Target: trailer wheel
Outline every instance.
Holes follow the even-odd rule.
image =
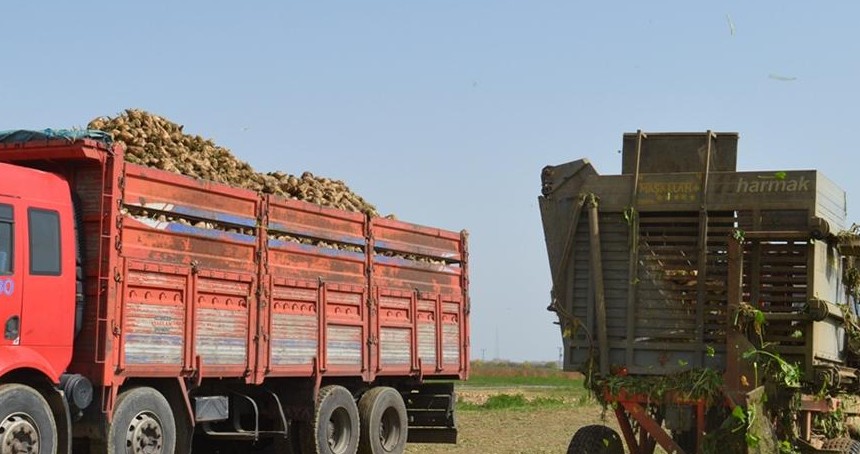
[[[108,454],[170,454],[174,453],[176,441],[176,429],[174,417],[169,404],[162,394],[153,388],[145,387],[137,387],[124,392],[119,395],[114,411],[113,419],[108,432]]]
[[[37,452],[54,452],[57,447],[57,431],[55,419],[46,400],[36,391],[30,387],[18,384],[5,384],[0,386],[0,454],[11,454]]]
[[[314,454],[356,454],[359,440],[359,421],[358,408],[352,395],[345,387],[333,385],[324,387],[319,391],[313,422],[302,431],[305,447],[304,452]]]
[[[846,454],[860,454],[860,442],[846,437],[831,439],[825,441],[822,446],[822,450],[828,450],[835,451]]]
[[[360,430],[359,449],[359,454],[374,454],[393,453],[400,454],[404,452],[407,439],[408,424],[406,407],[401,394],[395,389],[388,387],[375,387],[364,394],[359,401]]]
[[[567,452],[569,454],[623,454],[624,450],[622,442],[620,437],[614,429],[601,425],[591,425],[580,428],[574,435],[569,445]]]

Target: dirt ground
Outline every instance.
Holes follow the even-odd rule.
[[[459,410],[457,416],[459,431],[459,439],[457,445],[411,444],[407,446],[406,454],[501,453],[566,453],[568,445],[573,434],[579,427],[592,424],[604,424],[618,430],[613,414],[607,414],[606,420],[601,419],[602,409],[598,404],[584,404],[575,400],[564,408],[533,408],[502,410]],[[553,394],[530,388],[467,388],[458,390],[458,397],[471,403],[482,404],[488,396],[498,394],[522,394],[530,399],[537,396]]]
[[[406,454],[496,453],[500,454],[513,453],[565,453],[570,439],[577,428],[589,424],[606,424],[618,430],[615,421],[608,416],[605,422],[601,420],[601,407],[596,406],[572,407],[567,409],[505,410],[481,411],[463,411],[458,414],[459,440],[457,445],[427,445],[411,444],[407,446]]]

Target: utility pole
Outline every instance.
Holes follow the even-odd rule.
[[[495,358],[496,360],[500,360],[499,345],[499,341],[498,326],[496,326],[495,331]]]

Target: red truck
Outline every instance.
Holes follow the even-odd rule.
[[[258,448],[276,452],[353,453],[403,452],[406,442],[456,442],[452,380],[468,378],[469,315],[467,234],[339,210],[188,177],[125,162],[122,149],[105,135],[90,131],[48,132],[17,131],[0,134],[0,337],[0,454],[91,452],[128,453],[247,452]]]

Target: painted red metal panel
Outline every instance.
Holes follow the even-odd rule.
[[[270,354],[268,358],[268,371],[276,376],[307,376],[313,374],[313,359],[319,355],[319,285],[315,283],[304,283],[277,277],[273,282],[271,297]]]
[[[122,306],[119,368],[129,375],[157,373],[175,377],[181,373],[185,364],[186,336],[186,328],[190,322],[186,317],[189,300],[187,292],[190,269],[181,267],[139,262],[129,262],[126,267],[123,292],[124,302]]]
[[[299,244],[276,240],[269,240],[268,265],[272,278],[287,278],[310,282],[330,282],[349,283],[355,285],[362,285],[365,280],[365,259],[363,253],[336,250],[317,246]]]
[[[451,294],[461,294],[463,289],[461,285],[461,276],[462,270],[458,264],[437,264],[420,262],[393,257],[386,257],[376,256],[373,267],[376,285],[385,288],[394,288],[417,289],[421,291],[428,292]]]
[[[377,354],[379,358],[376,373],[397,374],[408,375],[414,370],[415,358],[415,326],[414,293],[400,292],[385,292],[377,296],[378,338]]]
[[[417,328],[418,355],[420,360],[416,367],[420,367],[423,374],[433,374],[439,357],[439,345],[438,326],[437,321],[439,317],[437,309],[436,301],[432,299],[419,299],[416,294]]]
[[[325,307],[325,348],[322,364],[327,375],[343,375],[362,376],[366,370],[365,360],[367,339],[366,298],[365,289],[359,286],[332,284],[326,284],[323,293],[323,307]]]
[[[122,222],[123,227],[120,245],[125,256],[165,263],[195,264],[200,269],[243,271],[256,274],[258,219],[261,201],[254,192],[135,165],[127,164],[124,182],[125,186],[123,202],[126,209]]]
[[[2,160],[6,162],[46,160],[56,161],[61,160],[90,160],[103,162],[109,149],[107,145],[93,139],[84,139],[71,144],[65,139],[52,139],[41,141],[30,141],[22,143],[10,143],[0,144],[0,150],[2,150]]]
[[[461,363],[462,347],[465,335],[462,324],[462,315],[463,307],[461,298],[456,300],[441,300],[442,314],[441,318],[442,330],[442,344],[441,373],[449,372],[454,373],[460,372]]]
[[[365,226],[366,218],[362,214],[329,208],[297,200],[292,200],[277,196],[268,196],[268,226],[271,232],[282,232],[297,236],[363,246],[365,239]]]
[[[268,196],[265,235],[266,268],[270,277],[269,354],[265,361],[268,376],[308,376],[314,373],[314,357],[326,375],[367,376],[366,348],[368,316],[366,311],[367,293],[366,218],[360,214],[320,207],[309,203]]]
[[[148,219],[140,219],[125,215],[123,219],[123,236],[120,244],[126,257],[153,261],[160,263],[175,263],[189,266],[193,265],[201,269],[241,271],[252,273],[257,269],[255,263],[257,249],[254,237],[250,235],[232,234],[222,231]]]
[[[42,372],[55,381],[64,370],[72,355],[72,337],[74,298],[75,260],[69,256],[74,239],[71,230],[71,201],[68,195],[69,185],[64,179],[50,173],[0,164],[0,202],[9,210],[7,214],[12,216],[9,237],[12,248],[9,254],[3,253],[4,272],[0,277],[0,324],[14,317],[19,321],[17,336],[3,336],[0,341],[3,354],[0,375],[9,371],[10,366],[31,367]],[[31,208],[55,212],[60,223],[61,272],[57,275],[35,275],[30,272],[28,245]]]
[[[256,284],[256,276],[245,274],[212,272],[200,270],[195,276],[195,335],[194,339],[195,355],[201,359],[203,377],[245,377],[251,374],[256,352],[253,339],[256,334],[254,313],[256,305],[251,302]]]
[[[379,317],[380,363],[377,373],[384,376],[400,375],[404,372],[400,364],[386,367],[386,361],[390,364],[397,356],[411,355],[409,373],[424,376],[454,376],[465,378],[468,372],[468,281],[467,277],[468,255],[465,232],[457,233],[385,219],[373,219],[370,226],[370,235],[374,251],[372,258],[372,285],[378,296]],[[407,338],[405,331],[394,331],[398,319],[408,322],[411,332]],[[400,345],[406,338],[412,343],[406,347]]]
[[[119,236],[119,201],[122,195],[120,181],[124,165],[122,148],[116,147],[113,154],[107,153],[99,161],[97,178],[89,182],[79,173],[93,170],[92,167],[75,168],[72,175],[74,186],[96,191],[93,200],[82,200],[84,214],[85,232],[95,227],[97,234],[86,238],[84,242],[97,244],[96,254],[86,257],[87,287],[93,290],[87,296],[85,319],[94,319],[93,332],[82,331],[79,335],[80,340],[92,335],[92,340],[75,343],[76,351],[70,371],[86,373],[94,384],[116,389],[124,379],[115,374],[118,357],[118,344],[115,332],[119,329],[119,308],[122,302],[121,291],[123,277],[119,275],[121,268],[117,240]],[[84,355],[78,363],[79,352],[78,345],[95,345],[92,352],[83,351]],[[101,401],[103,410],[110,411],[113,403],[111,397]],[[87,213],[93,213],[94,217],[87,217]],[[86,354],[93,353],[94,358]]]
[[[380,250],[397,251],[402,253],[413,254],[449,260],[458,261],[462,259],[462,246],[460,233],[412,224],[396,220],[384,218],[373,218],[372,223],[372,230],[376,248]]]
[[[206,219],[215,220],[230,224],[255,226],[260,198],[255,192],[205,180],[197,179],[129,163],[125,167],[124,192],[123,204],[129,207],[139,207],[166,213],[196,216]]]

